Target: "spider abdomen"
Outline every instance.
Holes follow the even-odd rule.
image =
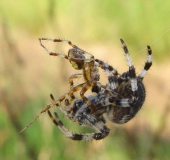
[[[145,100],[146,93],[145,92],[145,88],[141,80],[142,79],[137,78],[137,84],[138,88],[137,92],[137,96],[136,100],[135,100],[131,102],[132,95],[131,94],[132,92],[130,87],[130,83],[128,82],[121,85],[120,86],[118,89],[118,95],[119,95],[118,99],[120,98],[125,100],[127,101],[123,103],[123,101],[118,101],[118,103],[110,105],[107,113],[108,117],[111,121],[115,123],[122,124],[127,122],[133,118],[135,116],[142,106]],[[129,103],[128,101],[129,99]]]

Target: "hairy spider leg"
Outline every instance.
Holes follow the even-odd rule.
[[[108,77],[109,85],[109,89],[113,90],[112,91],[113,93],[115,89],[116,91],[117,86],[117,82],[116,81],[118,77],[119,74],[117,70],[115,69],[110,65],[98,59],[96,59],[94,60],[98,63],[99,67],[105,71]]]
[[[97,120],[94,116],[93,118],[93,122],[90,117],[87,116],[86,118],[86,122],[87,120],[89,124],[101,132],[95,133],[78,134],[74,133],[76,134],[74,134],[69,131],[63,124],[59,117],[58,116],[56,112],[54,112],[55,118],[54,118],[49,110],[48,109],[48,114],[50,118],[53,122],[62,132],[63,134],[64,132],[65,136],[73,140],[86,140],[84,141],[95,139],[95,140],[99,140],[105,138],[107,136],[108,136],[110,130],[106,127],[102,121],[97,121]]]
[[[134,67],[131,59],[130,56],[128,49],[123,39],[120,39],[121,43],[122,43],[123,47],[125,53],[129,68],[129,74],[131,83],[132,95],[133,95],[132,99],[135,99],[137,96],[137,89],[138,89],[136,76],[135,69]]]
[[[68,59],[72,61],[81,60],[80,58],[70,58],[69,56],[55,52],[51,52],[43,45],[41,41],[44,40],[56,42],[62,42],[67,43],[74,48],[79,50],[80,51],[84,54],[86,54],[90,56],[90,57],[91,58],[87,59],[82,59],[88,62],[91,61],[94,57],[93,55],[83,50],[77,46],[72,43],[71,41],[62,39],[58,39],[44,38],[39,38],[40,44],[46,51],[46,52],[50,54],[50,55],[64,57],[62,58]]]
[[[140,78],[142,80],[146,74],[148,70],[149,70],[152,65],[152,51],[150,47],[151,46],[147,46],[148,55],[147,60],[145,63],[144,67],[140,74],[139,73],[138,78]]]
[[[72,74],[69,78],[70,90],[74,85],[74,84],[73,80],[82,76],[82,73],[75,73],[77,74]],[[73,99],[75,99],[75,97],[73,93],[70,97]]]
[[[71,97],[71,101],[66,98],[64,103],[65,105],[65,107],[61,107],[60,105],[56,104],[57,108],[59,108],[60,111],[67,116],[70,117],[69,114],[72,110],[73,108],[73,107],[69,105],[72,103],[69,103],[73,100]],[[56,101],[53,95],[51,93],[50,96],[52,100],[52,102],[54,102],[55,104]]]
[[[63,114],[67,115],[67,113],[66,109],[65,109],[58,104],[60,103],[56,103],[56,101],[53,96],[54,95],[50,94],[50,97],[52,101],[59,110],[63,112],[61,113],[65,113]],[[66,97],[65,100],[64,104],[67,106],[71,103],[69,101]]]
[[[58,116],[56,112],[54,112],[55,118],[54,118],[49,110],[48,109],[48,113],[51,119],[55,125],[59,127],[59,128],[66,136],[67,137],[73,140],[93,140],[91,139],[99,140],[104,138],[108,135],[110,130],[103,124],[106,123],[104,117],[101,118],[101,121],[97,119],[93,116],[95,115],[87,115],[85,112],[84,115],[84,123],[82,123],[88,126],[92,126],[95,130],[96,129],[100,131],[100,133],[96,133],[78,134],[74,134],[69,131],[63,124],[59,117]],[[61,110],[61,111],[74,121],[72,114],[70,117],[69,112],[70,112],[72,108],[71,107],[69,111],[68,109],[66,114],[65,110]],[[52,93],[50,96],[52,100],[53,101],[55,102],[56,101],[53,96]],[[68,103],[64,104],[67,106],[70,104],[68,100]],[[58,108],[58,105],[57,106]]]
[[[54,120],[54,118],[49,110],[48,111],[47,110],[48,114],[55,125],[59,127],[59,128],[67,137],[71,137],[72,133],[71,134],[67,128],[66,129],[62,122],[59,118],[56,112],[54,112],[56,120],[55,118]]]
[[[34,118],[27,126],[23,128],[20,132],[21,133],[26,129],[33,123],[34,123],[35,120],[39,118],[41,114],[45,112],[51,108],[56,105],[58,106],[60,102],[61,103],[65,98],[66,100],[66,97],[71,95],[75,92],[79,91],[83,87],[85,83],[81,83],[83,84],[80,84],[70,89],[70,91],[69,91],[58,99],[57,101],[53,101],[53,103],[48,105]]]
[[[98,66],[106,72],[107,76],[113,76],[117,77],[119,73],[117,73],[119,72],[110,65],[98,59],[95,59],[95,60],[98,64]]]
[[[80,95],[81,97],[92,110],[93,113],[95,111],[95,107],[88,99],[85,95],[84,95],[87,90],[92,86],[96,84],[94,83],[91,81],[86,82],[82,89],[81,88]]]
[[[74,85],[74,84],[73,80],[82,76],[82,73],[78,73],[70,75],[69,80],[70,87],[71,89]]]

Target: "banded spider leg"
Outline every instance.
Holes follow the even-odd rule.
[[[88,125],[93,128],[98,130],[100,132],[96,133],[92,133],[80,134],[73,133],[68,130],[64,125],[60,119],[57,113],[55,112],[54,111],[55,118],[54,118],[49,110],[47,111],[50,118],[53,122],[65,135],[67,137],[73,140],[86,140],[84,141],[95,139],[95,140],[99,140],[104,138],[109,134],[110,128],[109,130],[103,122],[98,120],[95,116],[91,115],[86,115],[84,112],[84,121],[83,119],[84,124]],[[74,117],[70,117],[69,112],[67,116],[75,122]],[[52,94],[51,97],[54,102],[55,100]],[[62,110],[61,111],[65,114]]]
[[[57,100],[55,102],[53,99],[51,95],[50,95],[52,100],[54,101],[52,102],[51,104],[47,105],[46,106],[41,112],[40,110],[40,112],[27,126],[23,128],[20,132],[21,133],[26,129],[33,123],[34,123],[34,121],[38,119],[42,113],[46,112],[46,111],[55,106],[60,106],[60,104],[64,99],[65,101],[66,97],[69,97],[73,95],[74,93],[75,92],[76,92],[82,88],[84,84],[83,82],[82,84],[80,84],[71,88],[67,93],[62,96]],[[61,108],[61,107],[58,108],[62,111],[63,111]]]

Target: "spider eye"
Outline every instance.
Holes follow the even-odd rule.
[[[69,58],[73,58],[70,60],[71,65],[72,63],[73,68],[75,68],[77,70],[81,70],[83,68],[84,64],[84,60],[85,58],[81,51],[80,51],[77,49],[70,49],[68,52],[68,54]]]

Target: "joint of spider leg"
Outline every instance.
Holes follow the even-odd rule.
[[[93,136],[93,137],[95,140],[99,140],[103,138],[102,133],[95,133]]]
[[[95,59],[95,63],[96,61],[99,67],[100,64],[100,66],[104,66],[103,65],[104,62],[98,59]]]
[[[104,138],[104,137],[108,136],[108,135],[110,131],[111,130],[107,129],[109,130],[101,133],[94,133],[93,137],[95,140],[99,140]]]
[[[49,116],[53,122],[54,123],[58,126],[59,124],[58,125],[57,120],[56,122],[52,115],[50,111],[48,110],[47,112]]]
[[[109,64],[108,69],[110,71],[114,71],[114,76],[118,76],[118,74],[117,70],[116,70],[111,66]]]
[[[58,115],[57,112],[54,112],[54,114],[58,124],[61,126],[63,126],[63,124],[61,120],[60,120]]]
[[[113,67],[106,63],[100,60],[96,59],[95,58],[95,62],[99,63],[98,64],[97,66],[105,70],[105,72],[109,75],[114,75],[116,78],[118,75],[118,74],[117,70],[113,68]]]

